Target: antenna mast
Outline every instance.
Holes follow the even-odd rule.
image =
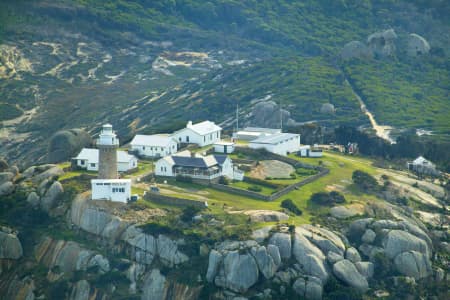
[[[236,108],[236,132],[240,131],[239,130],[239,106],[237,103]]]
[[[281,133],[283,130],[283,126],[282,113],[282,104],[280,99],[280,129]]]

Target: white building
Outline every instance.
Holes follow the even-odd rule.
[[[173,137],[180,143],[190,143],[199,145],[201,147],[213,144],[221,139],[221,132],[222,128],[218,126],[213,122],[209,121],[205,121],[195,124],[189,121],[186,127],[173,133]]]
[[[222,153],[226,154],[233,153],[235,148],[235,144],[232,142],[221,141],[214,143],[214,152],[218,153]]]
[[[126,203],[131,199],[131,179],[118,179],[118,170],[122,165],[119,161],[119,154],[117,150],[119,143],[111,124],[104,125],[97,141],[98,153],[97,155],[93,155],[93,160],[97,156],[98,164],[98,179],[91,179],[92,200],[105,200]]]
[[[83,148],[76,158],[74,158],[78,167],[85,169],[89,171],[99,171],[99,150],[90,148]],[[138,162],[135,156],[131,155],[124,151],[117,151],[117,170],[120,172],[125,172],[133,169],[138,167]]]
[[[249,148],[256,149],[265,149],[270,152],[281,155],[285,155],[299,151],[300,143],[300,134],[282,133],[277,133],[267,136],[263,136],[259,138],[249,142]]]
[[[317,147],[312,147],[309,145],[299,146],[299,150],[297,154],[302,157],[312,157],[314,158],[323,156],[323,150]]]
[[[177,141],[170,135],[155,134],[157,135],[136,135],[131,142],[131,150],[136,151],[140,155],[150,157],[162,157],[173,154],[177,152]]]
[[[233,138],[238,140],[251,141],[259,138],[265,136],[269,136],[275,134],[281,133],[281,129],[264,128],[252,127],[247,127],[241,130],[240,130],[233,134]]]
[[[221,176],[225,176],[231,179],[242,180],[243,178],[243,172],[234,167],[231,159],[225,155],[212,155],[204,156],[197,154],[191,153],[188,151],[184,151],[173,155],[162,158],[155,163],[155,176],[162,176],[175,177],[178,175],[190,177],[197,179],[211,180]]]
[[[127,203],[131,196],[131,179],[91,179],[92,199],[95,200],[106,200],[118,202]]]

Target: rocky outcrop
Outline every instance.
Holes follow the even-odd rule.
[[[356,209],[351,206],[347,207],[343,206],[335,206],[330,209],[330,214],[334,217],[338,219],[345,219],[361,214],[359,210]]]
[[[355,248],[351,247],[349,249],[348,247],[345,253],[345,258],[350,261],[354,263],[362,261],[358,251]]]
[[[370,262],[363,262],[359,261],[361,262],[355,262],[354,264],[360,274],[367,278],[371,278],[373,276],[374,272],[374,264]]]
[[[338,262],[333,265],[333,272],[336,277],[344,282],[348,285],[353,287],[363,292],[367,291],[368,287],[368,283],[365,277],[360,274],[353,263],[350,261],[345,259]]]
[[[57,181],[54,181],[45,193],[41,199],[40,204],[42,209],[48,212],[49,211],[56,206],[58,201],[60,197],[63,193],[64,191],[63,187],[61,183]]]
[[[5,227],[1,227],[0,234],[0,259],[18,259],[22,257],[23,253],[22,245],[14,232],[9,228]]]
[[[223,287],[238,292],[244,292],[256,283],[258,279],[259,273],[257,264],[254,258],[249,254],[241,254],[237,251],[229,251],[225,256],[223,262],[223,266],[218,274],[215,279],[215,285]]]
[[[6,182],[11,181],[12,181],[15,175],[13,173],[9,172],[0,172],[0,185]]]
[[[408,37],[407,42],[407,54],[410,56],[415,56],[424,55],[428,54],[431,48],[429,44],[426,39],[419,35],[414,33],[410,33]]]
[[[289,121],[291,121],[290,116],[290,112],[282,108],[280,114],[280,107],[273,101],[264,101],[256,104],[253,108],[251,115],[251,126],[257,127],[274,128],[278,128],[280,123],[280,115],[282,116],[283,124],[288,124]]]
[[[309,225],[303,225],[296,228],[296,232],[300,233],[310,240],[312,243],[322,250],[323,253],[326,254],[330,251],[332,251],[336,253],[343,254],[345,250],[345,246],[341,238],[335,233],[322,227],[320,227]]]
[[[34,300],[35,298],[34,290],[36,289],[34,281],[29,275],[23,278],[20,278],[16,275],[11,281],[7,282],[0,282],[0,286],[4,285],[8,287],[6,289],[1,295],[1,299],[28,300]]]
[[[290,234],[286,233],[278,233],[280,232],[273,234],[271,238],[269,240],[269,244],[271,244],[277,246],[279,250],[281,258],[284,259],[288,259],[291,257],[291,253],[292,247],[291,238]]]
[[[47,164],[45,165],[33,166],[25,170],[22,174],[23,177],[27,179],[31,179],[34,183],[39,183],[47,179],[50,179],[55,178],[64,174],[64,172],[59,166],[52,164]]]
[[[395,43],[397,36],[393,29],[388,29],[388,30],[377,32],[372,34],[368,36],[367,40],[367,44],[374,54],[381,56],[390,56],[395,54],[396,48]]]
[[[40,198],[38,194],[37,193],[33,191],[27,197],[27,203],[28,203],[34,208],[38,208],[40,203]]]
[[[246,211],[243,213],[249,216],[250,216],[251,221],[256,222],[272,222],[285,221],[289,219],[288,215],[282,212],[267,210],[248,210],[250,211]]]
[[[397,230],[391,230],[387,235],[383,242],[383,246],[386,254],[389,258],[394,259],[398,254],[409,251],[416,251],[422,253],[427,257],[430,257],[430,252],[426,242],[420,239],[405,231]]]
[[[92,139],[86,131],[82,129],[70,129],[68,130],[62,130],[57,132],[51,137],[48,149],[48,161],[52,163],[58,163],[56,162],[66,161],[75,156],[83,147],[87,147],[92,145]]]
[[[328,278],[328,274],[324,263],[325,257],[321,250],[315,246],[306,238],[301,234],[296,232],[295,237],[293,243],[293,254],[302,269],[305,274],[312,276],[319,277],[324,283]]]
[[[321,280],[319,278],[311,276],[304,276],[306,277],[301,277],[296,280],[293,285],[294,290],[301,298],[313,300],[318,300],[322,299],[323,288]]]
[[[323,104],[322,105],[320,111],[323,114],[334,114],[335,112],[335,108],[333,104],[329,103],[325,103]]]
[[[407,251],[409,252],[404,252],[396,256],[394,262],[397,270],[404,275],[412,277],[416,279],[419,279],[427,277],[431,275],[431,262],[425,254],[415,251]]]
[[[352,41],[344,45],[343,49],[341,51],[341,58],[345,60],[348,60],[354,58],[365,59],[370,58],[372,57],[372,53],[370,49],[363,43],[359,41]]]
[[[142,300],[157,300],[166,299],[167,291],[166,280],[165,276],[162,275],[158,269],[152,269],[146,276],[144,280]]]
[[[251,249],[251,253],[257,262],[258,268],[265,278],[268,279],[272,278],[276,271],[278,266],[276,264],[272,255],[270,255],[265,246],[260,246],[262,247],[254,247]],[[274,255],[279,257],[279,253],[274,253]],[[276,247],[272,249],[277,249]]]
[[[375,238],[376,238],[376,234],[373,230],[369,229],[367,229],[364,233],[362,237],[361,238],[362,242],[369,244],[374,242]]]
[[[206,276],[206,280],[209,282],[213,282],[218,272],[223,259],[223,256],[217,251],[213,249],[210,253],[209,258],[208,268]]]
[[[260,243],[262,242],[269,237],[270,232],[273,227],[274,226],[265,226],[265,227],[257,229],[252,232],[252,240],[253,238],[256,242]]]

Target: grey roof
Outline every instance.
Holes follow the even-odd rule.
[[[98,163],[99,159],[99,151],[98,149],[90,148],[83,148],[79,154],[74,158],[77,160],[86,160],[90,163]],[[132,155],[131,155],[124,151],[117,151],[117,162],[124,162],[128,163],[131,160],[136,158]]]
[[[157,134],[155,135],[136,135],[130,143],[132,145],[153,146],[164,147],[169,145],[169,144],[173,139],[172,137],[168,135]]]
[[[255,132],[264,133],[268,133],[273,134],[282,132],[281,131],[281,129],[266,128],[254,127],[247,127],[242,129],[239,131],[248,132]]]
[[[250,143],[267,144],[276,144],[282,141],[284,141],[294,137],[294,138],[299,137],[299,134],[285,133],[277,133],[267,136],[263,136],[256,139],[250,142]]]
[[[188,156],[178,156],[174,155],[170,157],[173,160],[174,166],[192,167],[201,168],[207,168],[212,167],[218,165],[222,165],[227,158],[227,156],[225,155],[218,155],[198,156],[194,157]]]

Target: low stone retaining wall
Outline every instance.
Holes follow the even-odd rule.
[[[158,194],[160,193],[148,192],[144,195],[144,199],[150,201],[155,202],[160,204],[164,204],[185,207],[192,206],[196,207],[203,208],[207,207],[207,202],[205,201],[192,200],[183,198],[179,198]]]
[[[257,199],[268,201],[270,201],[270,196],[263,195],[259,193],[251,191],[233,187],[221,184],[212,183],[208,185],[215,189],[223,191],[230,193]]]

